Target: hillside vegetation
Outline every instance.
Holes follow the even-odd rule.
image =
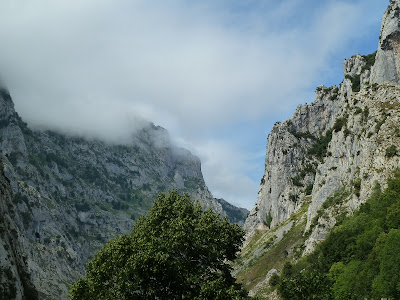
[[[383,298],[400,299],[400,256],[398,255],[400,247],[400,171],[396,171],[394,176],[389,182],[386,190],[382,193],[378,184],[373,194],[360,208],[353,216],[345,218],[341,223],[337,223],[324,242],[319,245],[313,253],[302,258],[293,265],[287,262],[284,266],[280,278],[274,275],[269,284],[276,287],[282,299],[379,299]]]

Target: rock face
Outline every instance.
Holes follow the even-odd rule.
[[[236,223],[242,227],[244,226],[244,222],[248,216],[249,212],[247,209],[243,208],[239,208],[229,203],[223,199],[215,198],[216,201],[221,205],[222,209],[227,215],[228,217],[230,222]]]
[[[382,22],[381,31],[377,53],[375,66],[372,68],[371,81],[373,83],[380,83],[388,81],[392,82],[399,83],[400,67],[400,25],[399,21],[400,11],[400,0],[392,0],[384,15]]]
[[[319,241],[323,240],[333,225],[345,215],[351,213],[363,203],[377,185],[384,187],[394,170],[400,166],[399,152],[400,138],[400,89],[398,85],[400,51],[400,1],[392,1],[383,19],[381,36],[378,52],[367,56],[356,55],[344,62],[344,80],[340,85],[328,88],[321,86],[317,88],[315,100],[312,104],[299,105],[292,118],[281,123],[276,123],[268,137],[265,165],[265,172],[261,182],[258,200],[246,221],[245,225],[249,238],[258,230],[266,230],[276,228],[307,204],[308,205],[306,232],[305,253],[311,252]]]
[[[199,159],[186,150],[176,147],[171,143],[166,129],[150,124],[132,136],[132,141],[126,145],[110,145],[101,141],[69,136],[49,131],[32,131],[22,120],[14,110],[14,106],[8,91],[0,89],[0,148],[4,163],[4,170],[9,182],[0,175],[0,187],[6,196],[0,202],[2,228],[6,228],[6,235],[1,235],[0,248],[1,270],[5,269],[10,278],[16,278],[15,283],[16,297],[20,299],[27,290],[33,293],[37,290],[40,299],[64,299],[70,283],[83,273],[88,259],[108,240],[120,234],[129,232],[136,219],[150,208],[154,197],[160,192],[166,192],[173,188],[196,199],[205,207],[226,215],[224,202],[214,199],[204,182]],[[234,215],[236,221],[243,222],[246,215]],[[4,257],[11,256],[6,265]],[[8,278],[1,277],[2,282]]]
[[[25,250],[23,246],[23,241],[22,234],[15,222],[16,212],[13,203],[13,195],[9,180],[6,178],[2,169],[0,169],[0,293],[1,299],[37,299],[37,292],[33,286],[28,269]]]

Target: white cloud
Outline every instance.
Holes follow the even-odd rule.
[[[208,186],[215,197],[227,199],[233,204],[241,207],[245,207],[251,209],[255,198],[254,191],[257,191],[259,183],[252,180],[244,174],[254,171],[257,167],[252,159],[255,154],[237,152],[237,145],[229,141],[213,140],[209,140],[198,145],[194,145],[195,151],[199,156],[202,162],[204,176],[207,180]]]
[[[234,129],[228,134],[231,141],[216,144],[215,138],[240,123],[252,122],[267,127],[265,120],[277,121],[277,116],[288,115],[298,103],[312,100],[313,83],[320,79],[330,77],[328,63],[334,52],[341,51],[360,35],[365,35],[376,22],[373,17],[374,8],[383,6],[379,0],[359,1],[311,1],[305,6],[304,1],[286,0],[275,3],[255,0],[238,3],[230,1],[89,0],[83,1],[16,0],[0,2],[0,71],[11,91],[18,111],[28,123],[37,126],[44,126],[108,138],[126,138],[144,118],[166,127],[174,135],[195,146],[202,159],[205,178],[214,194],[248,207],[256,200],[258,183],[249,177],[248,159],[253,151],[238,149]]]

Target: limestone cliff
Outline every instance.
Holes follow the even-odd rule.
[[[292,262],[313,251],[316,245],[324,239],[334,225],[341,222],[345,216],[352,215],[376,188],[385,188],[388,179],[400,165],[400,88],[399,84],[400,48],[400,0],[391,1],[383,17],[379,45],[377,52],[367,56],[355,55],[343,63],[344,79],[340,85],[327,88],[323,86],[317,88],[314,103],[298,106],[290,120],[276,123],[268,136],[264,175],[261,181],[257,203],[250,213],[246,221],[247,238],[240,257],[235,265],[235,273],[240,281],[246,285],[252,295],[266,295],[272,299],[278,299],[275,291],[268,285],[272,273],[280,273],[285,262]]]
[[[357,209],[372,192],[375,186],[385,187],[387,180],[400,165],[400,88],[399,84],[400,0],[391,1],[382,21],[381,35],[377,52],[367,56],[355,55],[343,63],[344,79],[339,86],[327,87],[321,86],[317,88],[314,103],[299,105],[290,120],[276,123],[268,137],[264,176],[261,181],[258,201],[246,220],[245,227],[248,233],[242,259],[244,267],[240,266],[237,270],[246,279],[246,269],[251,268],[266,255],[271,246],[283,240],[286,233],[298,235],[285,245],[286,257],[281,257],[282,262],[311,252],[319,241],[323,240],[334,224]],[[281,265],[272,263],[267,266],[280,269]],[[258,281],[258,289],[266,284]]]
[[[276,123],[268,137],[265,165],[265,172],[261,182],[258,200],[246,221],[245,228],[251,232],[256,229],[273,228],[287,219],[304,204],[304,199],[311,200],[308,216],[308,226],[323,202],[344,186],[349,187],[356,181],[357,193],[351,199],[351,209],[356,208],[367,196],[374,181],[384,184],[388,174],[397,164],[397,156],[387,157],[384,150],[392,144],[396,145],[396,133],[385,130],[387,123],[395,130],[397,118],[397,72],[395,60],[400,59],[400,55],[394,47],[397,41],[394,37],[398,31],[400,20],[400,1],[392,1],[383,18],[378,52],[365,56],[356,55],[344,62],[344,80],[339,86],[327,87],[321,86],[317,88],[315,99],[311,104],[300,105],[290,120]]]
[[[399,20],[400,12],[400,2],[397,0],[392,0],[383,17],[376,59],[376,65],[372,68],[371,81],[373,83],[380,83],[389,81],[399,83],[400,67],[400,24]]]
[[[5,214],[13,225],[17,233],[5,239],[3,245],[10,245],[17,241],[22,247],[21,254],[24,258],[19,263],[23,265],[33,287],[38,291],[40,299],[64,299],[69,284],[83,273],[87,261],[105,242],[121,233],[129,232],[136,219],[149,209],[156,194],[174,189],[189,194],[206,208],[211,208],[223,215],[227,214],[219,200],[214,199],[204,182],[199,159],[186,150],[172,145],[166,130],[150,123],[132,136],[132,140],[123,145],[108,144],[102,141],[73,136],[69,136],[50,131],[41,131],[31,130],[15,111],[13,102],[7,90],[0,89],[0,149],[5,161],[4,166],[12,191],[7,190],[7,204],[2,205],[10,210]],[[22,295],[24,287],[16,281],[17,295]],[[238,222],[243,222],[245,215],[236,215]],[[10,253],[0,246],[0,252],[6,256]],[[9,274],[17,278],[17,272],[14,267]]]
[[[343,186],[351,188],[353,182],[357,187],[357,193],[352,196],[352,207],[356,208],[368,195],[372,185],[376,181],[382,184],[398,162],[397,156],[387,157],[385,151],[388,146],[397,145],[395,130],[397,120],[398,90],[396,85],[388,83],[368,85],[363,80],[370,71],[365,68],[368,58],[357,55],[344,62],[345,78],[339,87],[326,88],[322,86],[317,89],[315,100],[312,104],[300,105],[290,120],[275,124],[268,138],[265,173],[261,183],[258,202],[251,212],[246,222],[245,228],[250,230],[260,228],[274,227],[287,219],[303,205],[304,199],[311,199],[309,211],[309,221],[313,218],[323,202]],[[361,82],[355,81],[354,77],[361,77]],[[385,130],[388,125],[392,130]]]
[[[23,235],[16,224],[15,219],[17,216],[13,203],[13,193],[9,181],[5,176],[2,168],[0,168],[0,284],[0,298],[6,300],[19,299],[38,299],[38,294],[31,281],[26,259],[26,253],[23,244]],[[0,158],[0,163],[3,164],[3,160]]]

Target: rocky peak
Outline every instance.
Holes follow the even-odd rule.
[[[4,88],[0,88],[0,134],[8,138],[0,140],[1,153],[7,156],[13,153],[17,153],[21,154],[26,155],[27,151],[26,146],[24,142],[23,136],[23,132],[21,130],[20,125],[25,125],[19,116],[15,111],[14,104],[8,91]]]
[[[378,49],[376,57],[376,63],[372,69],[371,76],[371,83],[380,83],[389,81],[392,82],[399,83],[400,67],[400,0],[392,0],[383,17]]]

